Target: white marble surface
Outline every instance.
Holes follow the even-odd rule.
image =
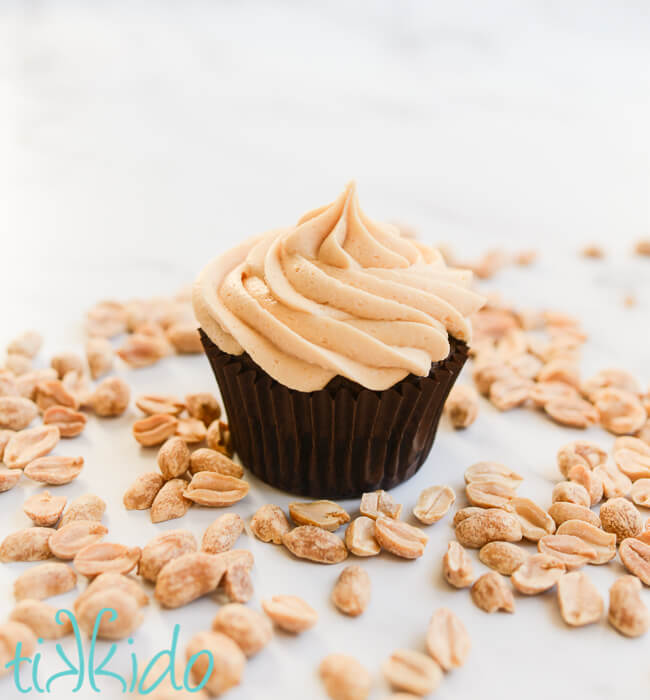
[[[646,2],[458,2],[442,8],[415,1],[346,3],[116,2],[91,5],[87,2],[0,2],[0,253],[1,344],[27,325],[42,329],[48,339],[44,354],[82,347],[82,311],[97,298],[171,293],[190,280],[205,260],[247,234],[292,221],[305,210],[331,199],[350,176],[358,178],[362,202],[372,216],[408,220],[431,242],[446,241],[467,257],[494,245],[540,248],[541,262],[531,271],[508,269],[489,285],[521,304],[565,309],[581,316],[591,336],[584,360],[585,373],[613,363],[631,367],[646,384],[650,279],[648,262],[629,257],[630,244],[649,229],[650,24]],[[280,636],[247,666],[245,683],[229,698],[325,698],[314,671],[320,657],[335,649],[359,656],[376,678],[372,699],[389,694],[379,675],[380,661],[397,646],[421,647],[428,618],[435,607],[449,605],[465,622],[475,643],[468,666],[447,676],[436,695],[441,698],[648,698],[650,638],[626,641],[604,623],[587,629],[567,631],[559,617],[553,594],[517,601],[517,614],[488,616],[473,607],[466,592],[450,591],[440,579],[440,558],[452,533],[446,521],[432,527],[425,557],[409,564],[383,556],[366,563],[374,584],[372,604],[362,620],[343,619],[327,602],[338,569],[297,562],[279,549],[244,538],[256,555],[254,607],[261,597],[283,591],[302,595],[320,611],[320,625],[298,640]],[[549,503],[556,447],[575,436],[530,413],[498,414],[485,404],[475,426],[457,435],[444,423],[430,459],[417,476],[394,493],[410,510],[421,487],[448,482],[461,492],[463,468],[480,459],[499,459],[525,474],[523,494]],[[154,456],[139,452],[128,432],[136,410],[113,422],[92,421],[74,447],[87,458],[82,478],[60,490],[70,497],[95,489],[107,498],[111,539],[144,542],[161,530],[187,526],[199,535],[215,514],[197,508],[182,520],[154,527],[143,513],[124,512],[120,496],[134,475],[153,466]],[[162,390],[181,393],[213,385],[206,361],[201,357],[166,361],[149,370],[121,371],[137,393]],[[167,642],[174,622],[181,623],[181,642],[208,624],[216,605],[207,599],[178,612],[150,611],[134,642],[140,662]],[[23,486],[1,497],[0,533],[28,524],[19,505],[34,488]],[[251,495],[235,509],[247,518],[265,501],[285,505],[290,499],[253,481]],[[11,581],[26,565],[0,567],[0,617],[11,608]],[[586,263],[575,256],[580,245],[596,240],[610,255],[603,263]],[[588,571],[603,595],[622,569],[616,565]],[[640,301],[636,309],[623,310],[622,297],[633,291]],[[121,644],[114,664],[128,669],[128,648]],[[46,643],[43,669],[60,669]],[[19,697],[6,678],[0,685],[2,697]],[[52,697],[69,697],[65,684],[53,687]],[[609,446],[611,438],[595,428],[590,435]],[[118,697],[117,686],[106,684],[103,697]]]

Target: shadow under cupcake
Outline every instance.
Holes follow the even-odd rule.
[[[471,331],[468,317],[482,306],[483,299],[469,288],[471,273],[447,267],[438,251],[402,237],[394,227],[373,222],[360,210],[353,182],[334,203],[306,214],[293,228],[275,230],[249,241],[210,262],[194,284],[193,304],[201,329],[201,339],[221,391],[234,447],[245,467],[270,485],[295,494],[319,498],[352,498],[371,490],[392,488],[415,474],[430,453],[445,400],[466,360]]]

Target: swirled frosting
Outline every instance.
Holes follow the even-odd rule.
[[[245,352],[272,377],[289,388],[306,392],[321,389],[339,374],[372,390],[388,389],[409,374],[427,375],[433,362],[445,359],[450,351],[448,334],[468,343],[472,334],[468,317],[482,306],[483,298],[469,288],[472,273],[448,267],[438,251],[402,237],[396,227],[371,221],[360,209],[355,184],[351,183],[333,203],[307,213],[291,228],[277,229],[249,240],[211,261],[201,272],[193,288],[193,307],[202,329],[223,352],[236,355]]]

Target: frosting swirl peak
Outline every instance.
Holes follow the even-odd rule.
[[[439,251],[401,237],[396,227],[371,221],[360,209],[355,184],[351,182],[333,203],[305,214],[294,228],[277,229],[251,239],[210,262],[200,274],[193,288],[193,303],[196,316],[204,331],[222,351],[236,355],[245,352],[272,377],[289,388],[301,391],[321,390],[335,375],[342,375],[374,391],[389,388],[411,373],[422,376],[427,375],[433,362],[445,359],[449,352],[448,334],[468,342],[472,331],[467,317],[480,308],[484,299],[470,289],[471,272],[447,267]]]

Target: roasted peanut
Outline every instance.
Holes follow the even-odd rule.
[[[4,562],[17,561],[24,561],[28,562],[37,561],[41,561],[50,558],[52,553],[49,546],[50,537],[56,531],[50,528],[38,527],[32,527],[19,530],[5,537],[0,546],[0,561]]]
[[[256,537],[264,542],[272,542],[275,544],[282,544],[282,537],[290,531],[290,525],[282,509],[277,506],[271,504],[267,504],[258,509],[250,521],[250,526],[253,533]]]
[[[463,624],[453,612],[446,608],[439,608],[433,614],[427,630],[426,641],[427,650],[431,656],[445,672],[454,668],[458,668],[464,665],[470,652],[471,642],[468,634]]]
[[[429,537],[419,529],[406,523],[380,514],[375,521],[375,537],[382,548],[402,558],[413,559],[420,557],[423,553]]]
[[[218,555],[214,555],[203,552],[188,552],[166,563],[159,572],[156,580],[155,597],[165,608],[176,608],[184,605],[215,590],[226,570],[226,564]]]
[[[44,425],[56,425],[59,429],[61,437],[65,438],[76,437],[82,432],[86,424],[87,420],[84,414],[67,407],[55,405],[44,411],[43,418]]]
[[[4,462],[10,468],[23,468],[32,461],[49,453],[58,444],[60,437],[58,426],[41,426],[36,428],[26,429],[16,433],[9,439],[4,452]]]
[[[457,588],[464,588],[470,586],[474,580],[474,576],[472,562],[466,551],[458,542],[449,541],[447,551],[443,557],[443,575],[446,581],[451,585]]]
[[[260,613],[237,603],[230,603],[221,607],[213,620],[212,629],[229,637],[238,645],[247,657],[252,657],[267,645],[272,636],[272,626],[270,620]]]
[[[138,476],[124,494],[123,499],[123,504],[127,510],[145,510],[151,508],[156,497],[165,482],[163,476],[156,472],[147,472]],[[185,483],[180,486],[184,489]]]
[[[453,505],[456,498],[455,493],[451,487],[447,486],[431,486],[420,493],[416,507],[412,510],[415,517],[421,522],[428,525],[435,523],[444,517]]]
[[[282,538],[282,543],[294,556],[323,564],[334,564],[343,561],[347,556],[348,552],[343,540],[333,533],[314,526],[306,525],[297,527],[285,534]]]
[[[582,626],[597,622],[601,619],[604,608],[604,602],[597,589],[583,572],[570,572],[562,576],[558,583],[558,600],[562,617],[569,626]]]
[[[316,624],[318,617],[316,611],[303,600],[295,596],[283,595],[276,595],[269,599],[262,600],[261,604],[264,611],[271,619],[276,626],[285,631],[294,634],[298,634],[312,627]]]
[[[155,537],[144,546],[138,564],[138,574],[147,581],[155,582],[162,568],[169,562],[187,553],[197,551],[197,543],[193,534],[186,530],[170,530]]]
[[[522,538],[522,530],[520,522],[515,515],[499,509],[487,509],[482,512],[472,514],[467,518],[458,523],[455,530],[456,537],[463,546],[471,548],[480,548],[486,543],[497,540],[512,542],[519,542]]]
[[[629,637],[637,637],[645,634],[650,627],[650,612],[640,597],[641,584],[638,578],[628,575],[620,578],[611,586],[608,619],[611,625],[622,634]]]
[[[68,565],[61,563],[45,563],[31,568],[22,573],[14,582],[13,588],[15,600],[32,599],[41,600],[68,592],[76,587],[77,579],[75,572]]]
[[[337,580],[332,593],[332,601],[337,608],[345,614],[354,617],[358,616],[364,612],[369,602],[371,590],[371,584],[370,579],[366,571],[357,565],[350,565],[343,569]]]
[[[189,415],[194,418],[201,420],[206,426],[210,426],[214,421],[218,420],[221,414],[221,408],[216,398],[211,394],[207,392],[198,392],[200,393],[188,394],[185,398],[185,402]]]
[[[49,491],[42,491],[27,499],[23,505],[23,510],[36,526],[50,527],[57,523],[61,516],[66,504],[66,498],[62,496],[52,496]]]
[[[197,504],[210,507],[222,507],[231,505],[243,499],[249,491],[249,484],[243,480],[216,472],[203,471],[195,474],[183,493],[184,497]]]
[[[291,519],[298,525],[313,525],[329,531],[336,531],[341,525],[350,521],[350,517],[346,511],[342,509],[339,505],[331,501],[323,500],[302,503],[298,502],[289,503],[289,511]]]
[[[319,674],[328,695],[332,700],[365,700],[368,696],[371,686],[371,678],[369,672],[358,660],[353,657],[341,654],[330,654],[323,659],[319,666]]]
[[[190,452],[185,441],[181,438],[176,436],[167,439],[160,448],[157,458],[157,464],[165,480],[169,480],[181,476],[189,469],[190,463]]]
[[[151,522],[156,523],[178,518],[184,516],[192,505],[192,501],[185,497],[185,491],[187,487],[187,482],[182,479],[178,478],[167,481],[160,489],[155,496],[151,506],[150,514]]]
[[[90,545],[100,541],[108,532],[107,528],[99,522],[92,520],[72,520],[55,531],[50,538],[49,545],[53,554],[60,559],[69,560],[74,559],[78,552]]]
[[[492,571],[482,575],[473,585],[471,589],[471,596],[473,601],[478,607],[486,612],[491,613],[501,610],[510,613],[514,612],[514,599],[511,591],[502,576],[496,572]]]
[[[84,461],[83,457],[54,456],[50,455],[34,459],[27,464],[24,469],[24,474],[31,479],[38,482],[51,485],[61,485],[69,483],[78,477],[84,465]]]
[[[232,549],[235,543],[244,530],[244,522],[238,514],[232,513],[227,513],[218,517],[205,531],[201,543],[201,550],[210,553],[215,554]]]

